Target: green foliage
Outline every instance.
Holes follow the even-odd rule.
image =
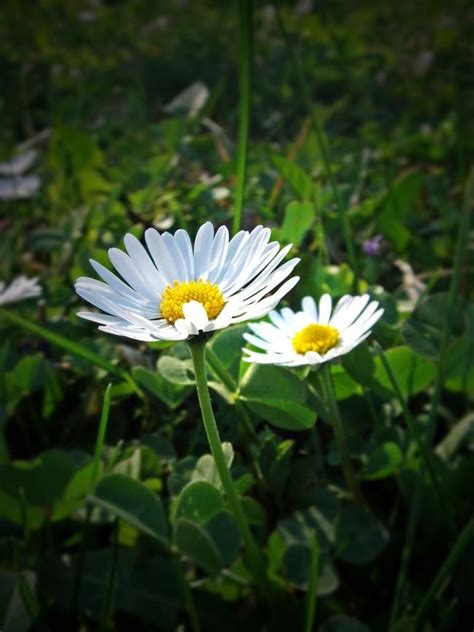
[[[160,500],[150,489],[140,482],[126,475],[117,473],[108,475],[102,478],[90,498],[91,502],[105,509],[111,513],[121,518],[145,534],[162,542],[167,542],[167,528],[164,511]]]
[[[347,489],[318,371],[249,364],[242,359],[246,322],[216,332],[208,339],[207,372],[224,455],[253,535],[264,556],[265,591],[258,588],[202,426],[191,359],[185,343],[147,343],[106,335],[75,315],[85,307],[72,288],[78,276],[93,276],[91,257],[110,269],[107,248],[122,247],[125,232],[142,239],[146,228],[195,231],[205,221],[232,226],[236,195],[238,26],[236,4],[132,0],[120,3],[44,0],[34,3],[6,0],[0,16],[0,113],[0,283],[22,275],[40,278],[42,297],[0,306],[0,627],[2,631],[104,629],[104,597],[112,589],[112,628],[142,631],[303,629],[310,599],[317,599],[314,628],[321,632],[401,631],[459,629],[472,619],[473,546],[463,529],[473,513],[474,270],[463,254],[472,250],[472,187],[468,186],[462,215],[462,194],[472,159],[472,26],[463,3],[362,3],[347,8],[337,3],[254,3],[253,56],[249,146],[242,227],[269,226],[274,240],[293,245],[300,282],[280,303],[298,310],[302,297],[369,293],[386,311],[368,339],[329,367],[353,465],[368,506],[356,506]],[[198,78],[209,88],[209,98],[195,111],[173,111],[166,105]],[[406,426],[405,403],[447,498],[442,507],[419,445]],[[20,187],[24,177],[39,177],[38,193],[23,199],[4,196],[5,181]],[[6,162],[32,148],[37,154],[24,174],[5,174]],[[381,344],[402,391],[398,398],[371,341]],[[371,252],[366,240],[381,234],[380,252]],[[105,391],[107,395],[106,420],[99,431]]]

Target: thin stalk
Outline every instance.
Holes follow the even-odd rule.
[[[308,82],[304,78],[300,63],[295,52],[295,48],[287,31],[284,22],[281,17],[278,7],[275,4],[275,13],[278,26],[287,48],[290,62],[292,64],[299,90],[305,101],[306,107],[311,117],[316,136],[316,140],[318,145],[326,175],[331,188],[341,222],[342,231],[347,253],[348,259],[354,274],[354,290],[357,290],[357,282],[359,275],[358,265],[353,244],[348,217],[344,207],[332,166],[324,136],[308,86]]]
[[[250,112],[250,82],[252,23],[252,0],[239,0],[240,45],[239,60],[239,133],[237,153],[237,171],[236,196],[232,227],[233,233],[237,233],[241,229],[245,190],[245,183],[247,167],[247,159]]]
[[[85,562],[87,543],[87,534],[92,512],[92,505],[86,501],[86,509],[85,518],[82,530],[82,539],[74,572],[73,587],[71,597],[71,611],[77,614],[81,585],[81,580]],[[110,409],[111,391],[112,386],[109,382],[105,392],[100,422],[96,440],[93,465],[93,469],[91,477],[91,486],[94,486],[97,481],[100,467],[100,463],[107,427]]]
[[[105,391],[103,405],[95,447],[93,467],[92,478],[92,483],[95,484],[97,480],[99,472],[102,454],[107,428],[110,408],[111,394],[111,390],[112,384],[109,383]]]
[[[104,601],[103,613],[99,629],[99,632],[107,632],[112,622],[115,606],[115,599],[117,579],[118,551],[118,519],[115,519],[113,528],[112,551],[107,577],[106,591]]]
[[[453,520],[451,506],[446,501],[433,463],[429,452],[426,447],[425,443],[421,437],[416,426],[415,420],[413,418],[401,391],[398,381],[386,356],[381,346],[375,341],[374,347],[383,365],[385,371],[390,381],[393,390],[399,402],[407,425],[410,433],[418,448],[420,454],[437,495],[441,507]]]
[[[211,451],[232,513],[236,521],[242,537],[250,566],[258,583],[263,587],[265,583],[265,574],[263,561],[261,553],[252,535],[238,495],[224,456],[219,433],[213,412],[207,381],[205,360],[206,346],[204,341],[189,342],[189,346],[194,366],[197,392],[201,410],[203,422]]]
[[[364,506],[366,502],[363,496],[353,470],[346,440],[342,421],[339,412],[334,392],[328,365],[324,364],[321,368],[321,374],[326,396],[329,412],[330,420],[334,431],[343,470],[347,485],[355,500],[358,504]]]
[[[247,411],[242,401],[238,400],[238,385],[237,383],[218,357],[210,347],[207,347],[206,354],[207,363],[222,383],[229,391],[231,394],[236,396],[235,405],[242,418],[246,431],[257,444],[258,442],[258,438],[252,425],[250,422]]]
[[[30,332],[46,340],[55,346],[63,349],[67,352],[84,359],[93,364],[126,381],[140,398],[144,399],[145,395],[130,374],[126,371],[115,366],[100,355],[92,351],[88,348],[42,326],[28,320],[11,311],[4,309],[0,309],[0,316]]]
[[[192,632],[200,632],[201,628],[191,589],[185,577],[178,555],[172,554],[173,565],[174,565],[177,577],[182,589],[187,613],[189,618],[189,621]]]
[[[311,542],[310,573],[306,598],[305,623],[305,632],[312,632],[313,630],[317,599],[317,593],[319,573],[319,553],[320,555],[319,543],[316,531],[313,531]]]
[[[462,269],[466,254],[468,241],[471,212],[474,200],[474,167],[472,167],[469,173],[465,189],[462,211],[458,227],[454,264],[451,282],[449,289],[447,303],[447,312],[442,335],[439,357],[439,364],[437,376],[433,391],[428,418],[428,436],[430,441],[434,434],[436,418],[445,377],[445,359],[448,348],[452,324],[455,301],[459,292]]]
[[[234,403],[239,422],[239,429],[241,433],[244,446],[249,458],[251,465],[260,493],[266,493],[266,483],[259,464],[252,451],[250,443],[252,442],[258,446],[260,442],[251,422],[245,403],[238,398],[238,385],[232,376],[212,349],[208,346],[206,350],[206,359],[209,366],[223,384],[235,398]]]
[[[433,600],[438,594],[442,588],[444,583],[457,561],[468,545],[474,538],[474,519],[473,517],[460,534],[457,540],[425,595],[415,615],[417,629],[421,629],[421,625],[426,614],[430,607]]]
[[[415,539],[416,529],[421,510],[421,494],[423,486],[422,483],[423,472],[420,473],[416,483],[410,510],[406,531],[405,542],[401,556],[400,567],[395,588],[395,593],[390,614],[389,630],[394,625],[397,620],[408,571],[409,566],[413,551]]]

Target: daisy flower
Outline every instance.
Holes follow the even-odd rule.
[[[18,276],[7,288],[5,283],[0,281],[0,305],[4,305],[24,300],[30,298],[41,296],[41,289],[36,278],[32,278],[30,279],[24,276]]]
[[[298,281],[300,277],[293,277],[285,281],[299,260],[295,258],[281,264],[292,245],[281,248],[277,242],[269,242],[271,229],[258,226],[251,231],[241,231],[230,240],[227,228],[222,226],[215,232],[211,223],[206,222],[198,231],[193,245],[187,231],[180,229],[173,234],[150,229],[145,232],[146,247],[130,233],[124,237],[126,252],[112,247],[108,252],[111,263],[120,276],[114,274],[98,262],[91,260],[91,265],[103,281],[81,276],[74,287],[79,295],[103,312],[78,312],[79,316],[97,323],[101,331],[143,341],[169,341],[184,340],[201,332],[211,332],[245,320],[261,318],[274,308],[281,299]]]
[[[369,336],[372,327],[382,315],[384,310],[378,308],[378,301],[370,301],[369,295],[355,296],[343,296],[332,311],[332,300],[330,294],[325,294],[321,297],[318,307],[313,297],[307,296],[302,301],[302,311],[295,312],[289,308],[283,308],[280,312],[272,311],[269,315],[271,323],[264,322],[248,325],[253,333],[244,334],[245,339],[254,346],[265,351],[261,353],[245,348],[245,361],[266,364],[278,364],[291,367],[306,365],[317,365],[334,359],[349,352]]]

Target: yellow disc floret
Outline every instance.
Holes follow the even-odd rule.
[[[306,326],[293,337],[292,341],[293,347],[297,353],[304,354],[310,351],[316,352],[320,354],[325,354],[339,343],[340,339],[339,331],[334,327],[330,325],[324,325],[315,323]]]
[[[184,318],[183,309],[183,305],[191,301],[197,301],[202,304],[210,320],[214,319],[219,315],[223,308],[225,303],[224,298],[218,286],[209,282],[199,279],[199,281],[179,282],[175,280],[172,285],[168,285],[163,292],[160,310],[161,316],[169,322],[173,323],[180,318]]]

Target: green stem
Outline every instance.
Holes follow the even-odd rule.
[[[437,378],[434,386],[428,418],[428,432],[429,442],[434,434],[436,418],[441,396],[441,392],[444,384],[445,372],[445,359],[448,348],[456,299],[459,292],[462,268],[466,255],[469,233],[469,228],[474,197],[474,167],[472,167],[469,173],[465,189],[462,211],[458,227],[455,256],[452,279],[449,289],[447,301],[447,312],[442,335],[439,357],[439,364]]]
[[[422,482],[422,472],[420,472],[413,495],[406,531],[405,542],[401,557],[400,566],[395,589],[395,593],[391,609],[389,629],[394,625],[397,619],[408,572],[409,566],[413,551],[417,524],[421,511],[421,496],[423,487]]]
[[[101,459],[108,422],[110,408],[111,394],[111,389],[112,385],[109,383],[106,389],[104,397],[103,405],[95,447],[93,467],[92,478],[92,484],[96,483],[98,476],[100,467]]]
[[[451,507],[446,501],[433,463],[429,452],[426,447],[424,442],[419,433],[414,420],[403,396],[398,382],[390,364],[381,346],[375,341],[374,346],[376,351],[379,356],[402,410],[407,425],[410,433],[417,446],[422,459],[431,479],[432,485],[436,492],[441,507],[452,520]]]
[[[319,547],[319,543],[316,530],[314,531],[311,540],[311,548],[310,571],[306,600],[305,625],[305,632],[311,632],[313,631],[316,608],[319,571],[319,555],[320,551]]]
[[[117,578],[118,550],[118,517],[114,523],[113,531],[112,550],[110,562],[108,570],[106,590],[104,601],[104,605],[101,623],[99,628],[100,632],[107,632],[107,631],[111,625],[115,607],[115,598]]]
[[[247,156],[249,129],[250,107],[250,77],[251,55],[252,23],[252,0],[239,0],[240,42],[239,67],[239,89],[240,93],[239,106],[239,134],[237,154],[237,173],[236,196],[232,228],[234,234],[239,231],[242,223],[242,218],[245,190],[245,184],[247,165]]]
[[[176,574],[182,590],[184,598],[186,610],[189,618],[189,621],[192,632],[200,632],[201,628],[191,589],[187,581],[178,555],[172,552],[172,559]]]
[[[360,505],[367,505],[363,496],[353,470],[346,440],[342,421],[339,412],[334,392],[328,364],[324,364],[321,368],[321,374],[327,400],[329,411],[330,420],[334,431],[343,470],[347,485],[355,500]]]
[[[115,366],[100,355],[92,351],[88,348],[42,326],[28,320],[11,311],[0,308],[0,316],[30,332],[46,340],[55,346],[63,349],[67,352],[84,359],[93,364],[126,381],[134,391],[141,399],[145,398],[144,393],[136,383],[128,372]]]
[[[265,581],[265,574],[263,561],[261,553],[252,535],[238,495],[229,470],[227,466],[218,429],[214,416],[207,383],[205,359],[206,349],[206,342],[198,341],[189,342],[190,350],[194,366],[197,391],[204,425],[209,444],[230,508],[239,528],[247,555],[249,563],[257,581],[264,587]]]
[[[424,597],[415,615],[416,623],[416,629],[422,629],[421,625],[425,615],[430,607],[433,600],[438,594],[455,564],[468,545],[474,538],[474,519],[472,519],[466,526],[460,534],[454,546],[447,557]]]
[[[300,93],[303,97],[307,109],[311,117],[312,124],[316,135],[316,139],[319,149],[328,181],[330,185],[341,222],[342,231],[347,253],[348,259],[354,274],[354,291],[356,291],[359,274],[358,265],[353,243],[348,217],[343,204],[332,166],[324,136],[308,86],[308,81],[305,80],[299,60],[295,52],[295,48],[287,31],[283,20],[277,7],[275,5],[275,13],[278,26],[287,48],[290,61],[294,70],[294,75],[297,81]]]

